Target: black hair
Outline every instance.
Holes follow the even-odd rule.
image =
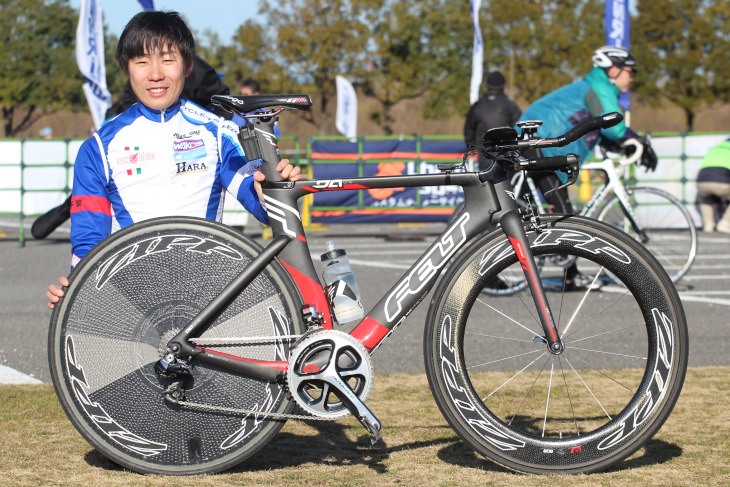
[[[241,88],[246,87],[248,87],[252,89],[253,93],[258,93],[261,91],[259,82],[253,79],[249,78],[247,78],[242,81],[240,85]]]
[[[192,65],[196,52],[194,39],[190,30],[177,12],[171,11],[142,11],[133,17],[125,27],[120,37],[116,51],[116,59],[125,74],[128,75],[128,64],[131,59],[145,55],[145,51],[149,52],[162,51],[166,48],[174,46],[178,49],[184,61],[186,69]]]

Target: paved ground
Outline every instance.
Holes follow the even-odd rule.
[[[44,295],[46,286],[68,272],[70,249],[68,226],[61,227],[46,240],[36,241],[28,236],[25,247],[19,247],[17,219],[0,216],[0,239],[0,366],[0,382],[17,381],[17,372],[46,382],[50,380],[47,363],[47,334],[50,311],[46,308]],[[698,256],[692,269],[678,285],[690,326],[690,366],[730,365],[730,235],[714,234],[700,234],[700,244]],[[366,309],[370,308],[423,251],[431,240],[442,230],[442,225],[434,225],[398,227],[391,225],[367,225],[356,229],[351,226],[334,226],[327,232],[312,232],[308,238],[316,260],[325,247],[325,240],[334,239],[338,246],[346,249],[351,258]],[[423,372],[422,345],[422,332],[428,306],[428,298],[422,304],[373,356],[376,373]],[[253,234],[261,231],[257,226],[248,230]]]

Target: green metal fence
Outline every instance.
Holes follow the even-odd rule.
[[[83,139],[0,139],[0,216],[19,218],[19,242],[21,246],[25,243],[25,220],[39,216],[54,205],[39,206],[36,195],[49,195],[48,201],[54,198],[60,203],[71,193],[73,161]],[[660,185],[670,188],[672,193],[679,197],[691,207],[695,205],[695,177],[704,152],[710,147],[730,136],[728,133],[693,133],[663,132],[653,134],[653,143],[660,160],[656,173],[647,173],[640,168],[634,171],[636,179],[643,184]],[[328,160],[320,161],[311,159],[311,144],[313,140],[351,140],[344,137],[308,138],[304,153],[298,137],[287,136],[280,139],[280,149],[283,156],[302,166],[321,164],[345,163],[358,165],[358,175],[362,175],[364,165],[395,161],[406,162],[457,162],[449,159],[372,159],[362,159],[362,144],[369,140],[385,140],[385,137],[357,137],[360,157],[356,160],[338,161]],[[420,142],[427,140],[458,140],[461,136],[410,136],[397,138],[416,140],[420,151]],[[43,160],[43,144],[56,144],[53,157]],[[56,171],[53,185],[46,184],[43,171]],[[360,197],[358,206],[337,209],[362,209],[362,201]],[[332,208],[323,207],[314,209],[327,210]]]

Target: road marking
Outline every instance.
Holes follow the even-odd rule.
[[[726,280],[730,279],[730,278],[727,274],[713,275],[696,275],[688,274],[682,277],[682,281],[687,280],[691,281],[700,280]]]
[[[16,228],[20,229],[20,224],[15,222],[4,221],[0,220],[0,225],[5,227]],[[58,232],[70,234],[70,228],[65,227],[61,226],[54,230],[54,232]],[[23,228],[26,229],[30,229],[33,225],[30,223],[24,223]]]
[[[697,302],[710,304],[714,304],[726,306],[730,306],[730,299],[721,299],[705,297],[693,295],[689,295],[685,293],[679,293],[680,299],[684,302]]]
[[[16,370],[10,367],[0,364],[0,383],[3,384],[42,384],[43,382],[36,378]]]

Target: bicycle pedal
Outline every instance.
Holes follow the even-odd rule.
[[[368,432],[372,436],[370,440],[371,447],[382,441],[382,436],[380,433],[381,423],[375,418],[376,423],[372,424],[367,418],[363,416],[364,417],[358,417],[358,419]]]

